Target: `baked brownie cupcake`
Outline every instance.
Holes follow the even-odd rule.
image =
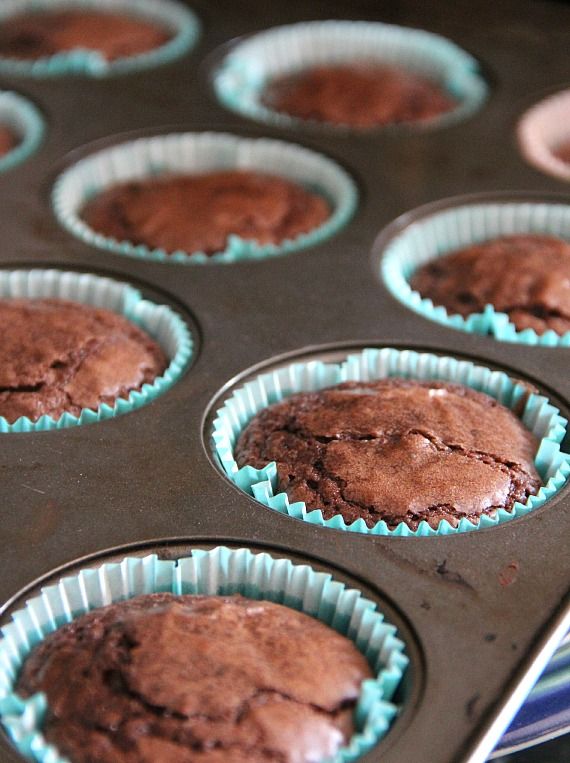
[[[365,658],[347,638],[309,616],[275,603],[231,597],[162,594],[143,595],[87,613],[47,636],[26,659],[15,689],[25,697],[39,691],[46,692],[48,707],[42,730],[44,737],[73,763],[164,763],[175,760],[179,763],[313,763],[329,758],[348,741],[353,731],[352,716],[363,680],[373,676]]]
[[[362,517],[369,529],[382,519],[392,529],[403,521],[414,531],[423,519],[435,530],[442,519],[456,527],[463,517],[476,524],[482,514],[494,516],[498,509],[512,510],[514,502],[524,502],[538,491],[542,483],[532,461],[539,442],[509,410],[490,397],[462,385],[433,381],[416,381],[392,378],[369,382],[348,382],[319,391],[296,394],[259,412],[240,435],[236,448],[236,461],[240,467],[247,465],[260,469],[274,460],[277,464],[278,490],[286,492],[291,502],[304,501],[309,511],[320,509],[326,520],[340,514],[348,525]]]
[[[489,303],[499,312],[506,313],[518,331],[531,328],[539,335],[550,329],[560,335],[570,330],[570,243],[554,237],[528,234],[503,237],[474,245],[428,262],[417,270],[410,282],[411,287],[436,305],[442,305],[452,314],[468,315],[482,312]]]
[[[112,405],[119,398],[127,398],[130,392],[162,375],[167,366],[167,361],[160,347],[145,333],[122,316],[111,311],[58,299],[0,299],[0,415],[12,423],[24,415],[34,422],[44,415],[57,419],[66,411],[78,417],[83,409],[96,410],[103,402]]]
[[[0,157],[4,156],[14,149],[20,142],[14,132],[9,128],[3,125],[0,125]]]
[[[286,179],[254,172],[234,170],[197,175],[185,175],[146,179],[112,186],[88,202],[80,213],[84,221],[96,232],[119,241],[127,241],[171,253],[177,251],[215,253],[224,250],[231,235],[254,240],[260,244],[275,244],[294,238],[319,226],[330,216],[331,210],[324,198]]]
[[[452,110],[457,104],[440,86],[425,77],[394,67],[367,62],[318,66],[301,72],[278,77],[269,83],[262,95],[262,103],[271,109],[302,119],[361,128],[367,128],[395,123],[425,121]]]
[[[138,55],[157,48],[169,41],[171,34],[156,23],[134,16],[111,12],[88,9],[75,10],[66,9],[25,13],[9,17],[0,24],[0,56],[14,59],[33,60],[79,49],[95,50],[108,61],[124,57]]]

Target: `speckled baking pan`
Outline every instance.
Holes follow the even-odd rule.
[[[164,559],[184,556],[192,547],[247,546],[326,570],[378,603],[402,635],[411,662],[397,700],[403,708],[387,736],[361,759],[373,763],[482,763],[490,754],[570,624],[570,556],[566,549],[570,523],[570,490],[565,486],[541,508],[503,525],[452,536],[418,538],[373,536],[321,527],[273,511],[237,489],[224,474],[210,445],[213,414],[235,388],[271,369],[309,358],[337,362],[365,347],[408,349],[467,360],[531,384],[568,418],[570,411],[569,349],[502,343],[488,336],[466,334],[425,319],[394,298],[380,278],[378,238],[398,217],[423,205],[467,193],[528,192],[539,202],[570,203],[566,184],[527,165],[518,151],[514,132],[521,113],[548,90],[566,85],[570,6],[547,0],[459,0],[455,3],[374,0],[334,0],[321,6],[297,0],[279,5],[253,0],[198,0],[188,3],[200,19],[203,34],[186,56],[163,66],[119,78],[38,80],[4,75],[0,85],[35,102],[47,125],[42,145],[26,162],[0,176],[1,268],[51,267],[106,276],[133,285],[146,299],[172,307],[187,323],[194,339],[193,365],[164,395],[130,415],[67,430],[2,435],[0,602],[4,603],[4,619],[40,586],[75,568],[111,558],[157,551]],[[360,197],[354,216],[335,236],[308,249],[281,257],[196,268],[126,257],[89,246],[60,227],[50,205],[53,183],[62,172],[86,155],[131,139],[176,132],[219,131],[248,138],[267,137],[301,145],[333,159],[356,181]],[[275,26],[322,18],[375,20],[428,30],[451,40],[477,59],[489,84],[489,99],[471,118],[432,132],[379,131],[358,137],[300,126],[256,125],[218,104],[212,86],[214,71],[239,37]],[[22,761],[4,734],[0,739],[0,761]]]

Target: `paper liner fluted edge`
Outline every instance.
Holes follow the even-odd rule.
[[[305,124],[323,128],[367,133],[372,130],[429,129],[447,125],[468,117],[478,110],[486,99],[488,90],[475,58],[446,38],[427,31],[377,22],[328,20],[298,23],[269,29],[255,34],[240,43],[225,57],[214,76],[213,85],[219,100],[227,108],[252,119],[290,128]],[[303,120],[272,110],[261,102],[262,91],[271,78],[314,66],[349,60],[370,60],[402,67],[436,80],[459,101],[454,109],[433,119],[361,129],[311,120]]]
[[[384,282],[393,295],[411,309],[428,319],[452,328],[472,333],[491,336],[500,341],[546,347],[570,347],[570,331],[560,335],[551,330],[538,335],[533,329],[517,330],[507,314],[498,311],[491,305],[487,305],[483,312],[471,314],[465,318],[459,315],[450,315],[444,306],[435,306],[431,300],[423,297],[411,288],[409,278],[418,267],[441,256],[474,244],[513,234],[536,234],[557,236],[570,242],[570,204],[516,201],[484,202],[452,206],[410,223],[387,244],[382,257],[380,269]]]
[[[173,35],[171,39],[159,47],[146,52],[109,61],[95,51],[80,48],[32,60],[24,60],[0,56],[0,74],[44,78],[76,75],[99,78],[146,70],[181,58],[195,46],[199,38],[201,26],[198,18],[193,11],[175,0],[3,0],[0,10],[0,22],[4,19],[30,11],[46,10],[50,11],[56,8],[75,9],[89,8],[127,14],[153,20],[172,31]]]
[[[118,254],[176,264],[213,264],[265,258],[285,254],[314,246],[337,233],[351,218],[356,208],[358,196],[355,183],[346,171],[332,159],[299,145],[269,138],[246,138],[222,132],[187,132],[141,138],[117,145],[88,156],[66,170],[56,181],[52,195],[52,206],[60,224],[72,234],[89,245]],[[209,256],[202,252],[177,251],[170,253],[125,241],[119,241],[94,231],[80,217],[82,206],[96,194],[118,183],[166,174],[198,173],[232,169],[251,170],[283,177],[321,193],[332,206],[332,214],[320,225],[306,233],[280,243],[263,245],[231,235],[224,250]]]
[[[56,584],[43,588],[41,594],[31,599],[12,615],[12,621],[2,629],[0,645],[0,717],[11,738],[21,753],[43,763],[68,763],[42,736],[41,726],[46,707],[45,694],[37,694],[25,700],[14,693],[14,684],[23,661],[32,648],[49,633],[92,609],[141,594],[168,592],[180,594],[228,595],[239,593],[253,599],[267,599],[293,608],[315,617],[351,639],[366,657],[375,676],[363,683],[355,714],[356,731],[351,741],[326,763],[349,763],[374,746],[385,734],[398,711],[392,700],[408,662],[404,644],[398,637],[395,626],[385,622],[375,603],[367,599],[356,589],[350,589],[327,573],[315,571],[308,564],[296,564],[285,558],[275,558],[266,552],[254,553],[247,548],[233,549],[220,547],[210,550],[196,549],[180,560],[161,560],[155,555],[140,557],[126,557],[121,561],[82,570],[79,574],[60,579]]]
[[[412,531],[403,521],[391,530],[383,520],[369,529],[362,518],[348,525],[340,514],[327,520],[319,509],[310,510],[304,502],[290,503],[286,492],[277,492],[277,470],[274,461],[259,470],[247,465],[239,469],[234,456],[234,447],[239,434],[258,411],[297,392],[312,391],[335,385],[345,381],[367,381],[396,376],[413,379],[449,381],[465,385],[490,395],[512,410],[529,392],[524,385],[511,379],[507,374],[455,358],[406,350],[368,348],[336,364],[317,360],[293,363],[274,371],[261,374],[235,391],[216,412],[212,430],[213,449],[222,469],[233,483],[267,507],[297,519],[329,528],[366,534],[409,537],[447,535],[493,527],[522,516],[541,506],[563,487],[570,473],[570,457],[559,449],[566,432],[567,422],[545,396],[529,393],[521,420],[540,441],[534,461],[544,486],[524,504],[515,503],[512,513],[500,508],[493,517],[482,515],[477,525],[463,517],[455,528],[446,520],[442,520],[436,530],[424,520]]]
[[[45,131],[44,121],[38,109],[32,102],[15,92],[0,90],[0,125],[4,125],[13,131],[21,141],[5,155],[0,157],[0,174],[18,165],[28,159],[39,147],[43,139]]]
[[[127,399],[119,398],[113,406],[103,403],[97,410],[83,409],[79,416],[66,412],[57,420],[46,415],[34,422],[27,417],[21,417],[11,424],[0,415],[0,433],[10,433],[55,430],[102,421],[137,409],[151,402],[166,391],[179,379],[191,360],[193,348],[193,338],[186,323],[179,314],[169,307],[144,299],[140,291],[128,283],[92,274],[52,269],[28,269],[24,270],[0,271],[0,298],[60,298],[110,310],[124,316],[150,335],[160,345],[170,363],[163,375],[155,379],[152,384],[146,384],[138,391],[131,391]]]

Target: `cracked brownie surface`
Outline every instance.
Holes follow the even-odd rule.
[[[353,731],[352,716],[362,681],[372,675],[366,660],[351,641],[315,619],[284,606],[237,597],[150,594],[92,611],[48,636],[28,657],[18,679],[17,691],[26,697],[40,690],[47,693],[49,707],[43,729],[44,736],[74,763],[301,763],[315,763],[330,756],[348,740]]]
[[[455,101],[445,93],[438,84],[418,75],[398,68],[367,62],[319,66],[301,72],[278,77],[269,83],[262,95],[264,105],[274,110],[302,119],[366,128],[393,123],[427,120],[449,111],[455,107]]]
[[[122,57],[140,54],[164,45],[172,36],[166,29],[139,17],[94,10],[64,10],[60,11],[40,11],[13,16],[0,23],[0,56],[12,58],[33,60],[79,49],[96,51],[109,61]]]
[[[19,141],[15,134],[13,133],[11,129],[3,125],[0,125],[0,157],[5,155],[15,148],[18,145]]]
[[[518,330],[530,328],[540,335],[550,329],[561,335],[570,329],[570,244],[556,237],[533,235],[513,235],[478,244],[438,258],[421,266],[411,278],[410,285],[425,298],[430,298],[435,305],[442,305],[451,313],[465,316],[483,311],[485,305],[492,304],[497,311],[507,313]]]
[[[330,215],[330,208],[323,197],[283,178],[252,172],[235,170],[204,174],[153,178],[116,185],[104,191],[86,204],[80,215],[93,230],[115,239],[162,249],[171,253],[178,250],[189,252],[201,251],[210,254],[224,250],[231,234],[263,244],[277,244],[287,239],[292,239],[322,224]]]
[[[242,432],[235,448],[238,466],[250,465],[258,469],[275,460],[278,468],[278,491],[285,491],[291,501],[305,501],[308,510],[320,509],[327,520],[340,513],[349,525],[361,517],[370,528],[383,519],[391,529],[403,521],[414,530],[423,519],[435,528],[443,518],[455,526],[463,516],[476,523],[481,514],[494,515],[499,508],[511,510],[516,501],[524,501],[542,485],[533,462],[538,443],[532,433],[526,429],[513,413],[492,398],[464,386],[436,381],[418,382],[398,378],[369,382],[349,382],[316,392],[296,394],[259,412]]]
[[[59,299],[0,299],[0,414],[11,423],[23,415],[35,421],[45,414],[57,419],[66,411],[78,416],[83,408],[96,410],[103,402],[113,405],[118,397],[127,398],[130,391],[142,388],[143,383],[150,383],[164,372],[168,364],[160,347],[140,329],[122,316],[110,311]]]

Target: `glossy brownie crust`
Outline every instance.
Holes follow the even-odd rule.
[[[171,37],[169,32],[153,23],[134,16],[96,11],[76,10],[27,13],[12,17],[0,23],[0,57],[33,60],[79,49],[95,50],[110,61],[118,58],[140,54],[164,45]]]
[[[351,641],[313,618],[277,604],[234,597],[175,596],[170,594],[150,594],[93,611],[60,629],[43,641],[26,661],[18,681],[18,692],[27,696],[39,690],[47,692],[49,707],[44,728],[44,736],[75,763],[313,763],[331,756],[352,734],[351,715],[363,680],[372,676],[367,662]]]
[[[116,240],[145,245],[152,249],[162,249],[170,253],[180,250],[189,253],[199,251],[211,254],[225,250],[230,235],[237,235],[244,239],[252,239],[261,244],[277,244],[305,233],[322,224],[330,216],[330,209],[324,198],[286,179],[247,171],[226,171],[197,175],[190,175],[151,179],[118,185],[104,191],[85,206],[81,215],[92,229]]]
[[[309,510],[320,509],[327,520],[341,513],[348,525],[361,517],[370,528],[383,519],[391,529],[403,521],[414,530],[423,519],[435,528],[443,518],[455,526],[463,516],[476,523],[482,513],[492,515],[500,508],[511,510],[516,501],[525,501],[542,484],[532,462],[538,442],[513,413],[492,398],[460,385],[392,379],[366,383],[349,382],[317,392],[297,394],[260,412],[242,433],[236,446],[237,465],[261,468],[274,460],[277,464],[280,491],[286,491],[291,501],[304,501]]]
[[[550,329],[561,335],[570,330],[570,244],[556,237],[532,235],[518,235],[500,238],[470,247],[436,259],[419,268],[410,281],[411,286],[425,298],[430,298],[435,305],[442,305],[451,313],[465,316],[483,311],[487,304],[493,305],[497,311],[507,313],[518,330],[531,328],[539,335]]]
[[[13,299],[0,301],[0,414],[11,423],[23,415],[35,421],[45,414],[57,419],[66,411],[78,416],[84,408],[95,410],[103,403],[113,405],[117,398],[127,398],[130,391],[140,389],[144,383],[150,383],[166,369],[167,361],[161,349],[151,338],[121,315],[109,311],[59,299]]]
[[[368,128],[394,123],[424,121],[438,116],[453,109],[456,103],[435,83],[421,76],[396,68],[369,63],[314,67],[306,71],[277,78],[268,85],[262,97],[263,103],[271,109],[305,120],[313,120],[358,128]]]

